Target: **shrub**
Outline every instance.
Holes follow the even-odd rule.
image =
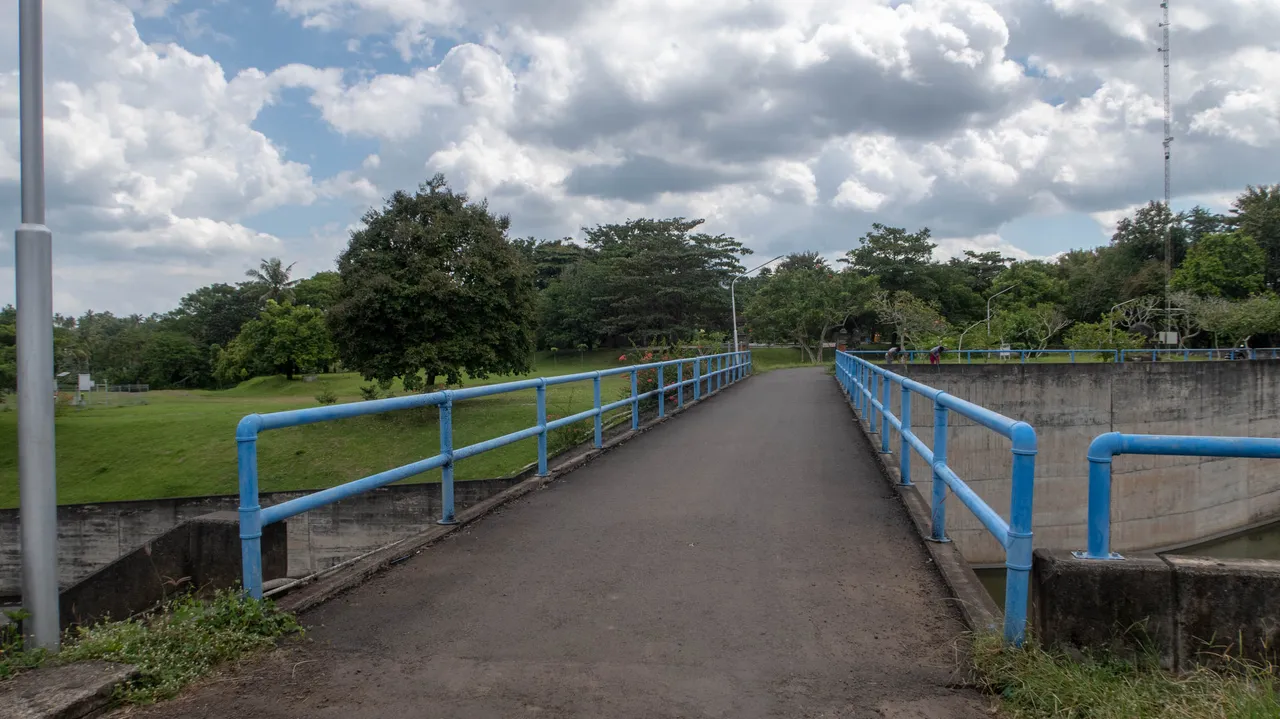
[[[323,385],[319,394],[315,396],[316,401],[321,405],[331,405],[337,402],[337,397],[328,385]]]
[[[380,399],[381,391],[378,385],[372,384],[365,386],[361,386],[360,389],[362,400],[369,401]]]

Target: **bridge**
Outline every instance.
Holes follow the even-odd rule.
[[[984,698],[964,685],[956,651],[966,627],[897,491],[887,482],[836,381],[821,369],[781,370],[751,377],[504,508],[302,617],[309,628],[305,640],[142,715],[209,717],[445,716],[450,717],[987,717]]]

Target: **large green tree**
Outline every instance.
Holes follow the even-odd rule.
[[[702,329],[727,327],[730,323],[729,282],[744,269],[738,258],[751,252],[731,237],[694,232],[703,219],[639,219],[620,224],[601,225],[585,230],[587,245],[596,252],[586,263],[596,265],[592,272],[580,279],[591,284],[576,296],[589,299],[596,307],[597,331],[602,338],[623,338],[638,344],[687,338]]]
[[[1253,239],[1264,251],[1266,258],[1265,283],[1269,289],[1280,291],[1280,184],[1268,186],[1250,186],[1234,201],[1228,222],[1234,227]]]
[[[465,194],[451,191],[442,175],[437,175],[414,192],[396,191],[380,209],[372,209],[363,217],[364,227],[352,233],[348,246],[337,260],[342,285],[338,301],[327,314],[344,363],[367,378],[387,382],[399,377],[409,391],[433,384],[442,375],[449,383],[460,383],[464,373],[476,377],[529,371],[531,365],[537,304],[532,269],[523,255],[506,237],[509,219],[492,215],[486,202],[470,202]]]
[[[880,285],[886,291],[893,292],[904,290],[919,294],[934,295],[933,279],[926,272],[931,263],[932,254],[936,246],[931,240],[931,231],[926,227],[910,234],[905,228],[891,227],[875,222],[870,230],[859,239],[860,246],[848,252],[841,261],[847,264],[854,270],[864,275],[877,277]]]
[[[300,280],[294,288],[294,300],[296,304],[309,306],[325,312],[337,302],[341,280],[339,274],[335,271],[321,271],[311,277]]]
[[[560,240],[540,240],[530,237],[512,241],[513,245],[523,253],[534,269],[536,287],[539,291],[544,290],[567,269],[576,265],[593,254],[591,249],[574,243],[567,238]]]
[[[1254,240],[1240,231],[1228,233],[1207,234],[1192,245],[1184,262],[1174,274],[1171,284],[1172,289],[1189,291],[1197,295],[1240,299],[1262,290],[1265,283],[1266,255]]]
[[[216,375],[223,381],[235,380],[248,376],[272,374],[284,374],[290,381],[299,371],[322,370],[334,360],[335,349],[322,312],[315,308],[268,300],[266,307],[258,318],[246,323],[240,334],[218,357]]]
[[[757,339],[777,340],[797,343],[814,362],[822,362],[824,344],[833,332],[843,326],[853,317],[867,310],[875,293],[875,280],[849,270],[837,272],[816,263],[798,263],[794,269],[782,269],[768,277],[756,290],[745,310],[752,334]]]

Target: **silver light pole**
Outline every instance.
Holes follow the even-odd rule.
[[[990,333],[991,305],[991,301],[1000,295],[1010,291],[1020,285],[1020,281],[1007,288],[996,293],[988,298],[987,305],[986,322],[988,337]]]
[[[731,282],[731,307],[733,326],[733,353],[739,351],[738,326],[736,320],[736,299],[734,290],[737,281],[777,260],[784,258],[787,255],[780,255],[760,265],[733,278]]]
[[[43,129],[42,0],[20,0],[20,71],[21,223],[15,232],[17,321],[18,440],[23,608],[31,615],[27,622],[28,645],[56,651],[59,643],[59,602],[56,565],[56,494],[54,440],[54,403],[55,399],[52,314],[52,235],[45,223]]]

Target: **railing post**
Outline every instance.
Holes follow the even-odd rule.
[[[439,439],[440,453],[446,456],[446,464],[442,467],[441,486],[441,517],[437,524],[447,525],[456,524],[455,509],[452,415],[452,392],[445,389],[445,399],[439,406]]]
[[[701,400],[701,359],[696,357],[693,361],[693,374],[694,378],[693,382],[694,396],[694,402]]]
[[[948,410],[939,402],[939,397],[934,398],[934,421],[932,489],[932,502],[931,511],[932,523],[930,540],[937,542],[949,542],[946,533],[946,509],[947,485],[936,468],[946,465],[946,450],[948,430]]]
[[[881,380],[881,454],[891,454],[889,446],[890,422],[889,423],[890,391],[891,383],[888,375],[884,374]]]
[[[254,599],[261,599],[263,594],[263,581],[261,551],[262,522],[259,494],[256,443],[260,421],[255,414],[241,421],[236,432],[238,456],[239,489],[240,495],[239,518],[242,555],[242,578],[244,591]]]
[[[883,376],[878,372],[873,372],[870,383],[870,395],[868,399],[869,432],[873,434],[878,432],[877,410],[875,404],[877,397],[880,392],[880,384]]]
[[[684,407],[684,390],[683,367],[683,360],[679,360],[677,364],[677,403],[678,407]]]
[[[718,391],[722,388],[723,374],[723,356],[716,356],[714,359],[715,363],[714,386],[714,391]]]
[[[911,418],[911,393],[904,381],[901,388],[901,408],[900,419],[901,423],[900,440],[900,455],[899,459],[900,471],[900,483],[905,486],[912,485],[910,475],[910,446],[907,436],[912,431]]]
[[[1112,469],[1113,456],[1111,452],[1102,448],[1107,435],[1103,435],[1093,440],[1088,455],[1089,469],[1087,507],[1087,548],[1086,559],[1104,559],[1117,558],[1110,552],[1110,528]]]
[[[1071,363],[1075,363],[1076,359],[1075,351],[1071,349],[1070,354],[1070,361]]]
[[[547,438],[546,384],[544,379],[539,378],[539,383],[536,388],[537,408],[537,423],[540,428],[538,436],[538,476],[548,476]]]
[[[596,413],[594,419],[594,445],[597,449],[602,448],[603,421],[603,417],[601,395],[601,376],[599,371],[596,371],[593,380],[594,408]]]
[[[632,417],[632,430],[639,430],[640,416],[638,394],[638,371],[633,368],[630,373],[631,381]]]
[[[660,418],[665,416],[665,392],[664,365],[659,365],[657,372],[658,400],[658,413]]]
[[[1012,427],[1012,491],[1006,560],[1006,579],[1004,639],[1018,647],[1024,644],[1028,609],[1029,581],[1033,558],[1032,523],[1035,461],[1038,448],[1035,430],[1023,421]]]

